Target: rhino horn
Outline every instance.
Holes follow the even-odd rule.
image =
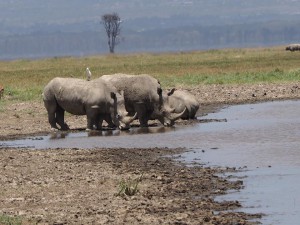
[[[130,117],[132,116],[125,116],[122,120],[123,123],[128,124],[132,123],[137,117],[137,112],[133,115],[135,116]]]
[[[175,121],[182,117],[187,111],[187,110],[186,106],[185,108],[182,112],[178,113],[174,113],[174,111],[171,113],[170,114],[169,119],[174,122]]]

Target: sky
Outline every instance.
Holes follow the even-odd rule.
[[[300,0],[150,0],[60,0],[0,0],[0,7],[2,11],[0,15],[0,22],[16,26],[29,26],[36,23],[47,23],[52,24],[59,23],[75,23],[89,20],[92,21],[100,20],[102,14],[116,12],[125,20],[136,18],[159,17],[168,17],[171,15],[187,15],[191,16],[216,15],[232,16],[237,15],[242,15],[281,14],[300,14]]]

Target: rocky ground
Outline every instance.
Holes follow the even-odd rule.
[[[49,150],[19,149],[2,146],[0,141],[0,225],[2,215],[17,216],[22,219],[23,224],[253,224],[260,215],[247,215],[243,213],[225,211],[241,207],[239,202],[225,202],[219,203],[214,201],[214,196],[222,194],[231,189],[239,189],[243,187],[243,181],[231,182],[217,175],[233,169],[209,168],[198,165],[194,167],[188,167],[175,159],[186,149],[97,149],[53,149]],[[219,85],[194,87],[187,89],[197,96],[202,105],[197,115],[202,115],[213,111],[222,105],[247,103],[251,102],[286,99],[300,99],[300,82],[284,84],[273,84],[238,86],[225,86]],[[31,134],[49,134],[49,128],[46,112],[41,101],[36,102],[8,103],[1,106],[0,115],[0,140],[17,138]],[[73,132],[84,129],[87,121],[82,117],[67,115],[66,119]],[[126,187],[137,184],[137,192],[130,196]]]

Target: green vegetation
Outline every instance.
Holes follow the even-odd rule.
[[[15,100],[24,101],[41,99],[42,88],[53,78],[57,76],[66,77],[73,77],[85,79],[85,68],[89,66],[94,78],[98,77],[104,74],[122,73],[133,74],[149,74],[159,79],[164,88],[180,86],[208,85],[213,84],[246,84],[266,82],[291,82],[300,80],[300,75],[299,52],[289,52],[284,50],[284,47],[275,47],[277,48],[237,49],[212,50],[206,51],[156,54],[136,54],[124,55],[120,54],[85,57],[56,57],[47,59],[33,60],[26,60],[4,61],[0,61],[0,82],[5,88],[5,96],[10,96],[10,100]]]
[[[131,196],[135,195],[138,191],[138,185],[141,181],[143,176],[142,174],[141,176],[135,179],[128,178],[127,180],[123,179],[120,181],[119,186],[119,190],[116,196],[120,196],[122,197],[127,196]]]
[[[5,215],[0,215],[0,224],[3,225],[21,225],[22,223],[22,222],[21,218],[17,217],[13,217]]]

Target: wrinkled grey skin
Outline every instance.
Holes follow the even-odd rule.
[[[181,119],[194,119],[197,112],[199,108],[199,103],[195,96],[188,92],[189,91],[178,90],[172,89],[171,91],[166,93],[164,91],[163,96],[166,102],[168,102],[169,106],[174,109],[174,113],[179,113],[186,109],[185,113],[181,116]]]
[[[66,111],[75,115],[87,115],[87,130],[98,129],[102,129],[102,123],[104,119],[110,124],[115,124],[120,129],[128,129],[130,124],[135,118],[127,116],[124,103],[124,96],[120,95],[113,86],[109,85],[104,80],[98,80],[86,81],[81,79],[71,78],[61,78],[57,77],[50,81],[45,87],[43,93],[43,101],[48,113],[48,120],[52,129],[58,129],[57,124],[59,125],[61,130],[68,130],[69,128],[64,119],[64,112]]]
[[[291,44],[287,46],[286,49],[286,50],[293,51],[299,51],[300,49],[300,44]]]
[[[183,112],[179,114],[175,114],[171,108],[168,105],[164,104],[161,86],[158,80],[148,75],[137,75],[117,74],[112,75],[104,75],[99,78],[111,83],[112,85],[116,87],[118,91],[124,91],[125,106],[130,116],[136,113],[141,127],[147,127],[150,118],[158,119],[164,126],[170,126],[174,125],[175,120],[179,118]]]

